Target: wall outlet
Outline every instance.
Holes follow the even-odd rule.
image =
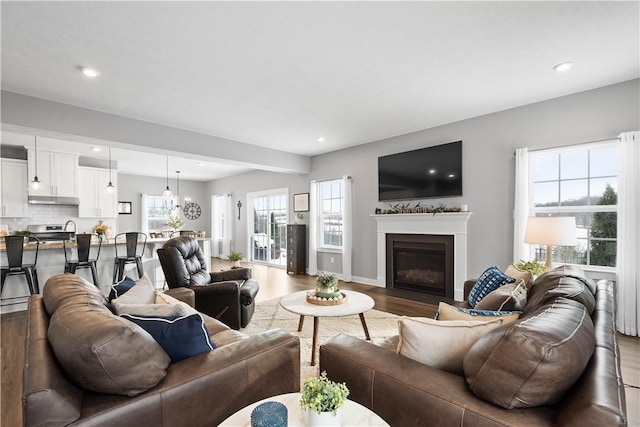
[[[330,263],[334,263],[335,261],[334,257],[332,255],[330,258]]]

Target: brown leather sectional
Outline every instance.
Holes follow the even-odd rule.
[[[602,280],[596,284],[585,277],[582,271],[573,267],[560,267],[539,277],[528,289],[528,301],[519,320],[493,330],[479,340],[464,357],[464,376],[433,368],[402,356],[391,350],[350,336],[339,335],[320,347],[320,371],[325,370],[331,379],[345,382],[350,390],[349,398],[372,410],[394,426],[627,426],[625,395],[620,368],[620,356],[616,338],[615,321],[614,282]],[[465,284],[466,291],[471,287],[472,282]]]
[[[140,334],[136,325],[123,327],[123,319],[110,312],[108,302],[93,285],[75,275],[65,274],[52,277],[44,287],[44,295],[33,295],[29,300],[26,356],[24,374],[23,412],[25,426],[100,426],[111,425],[139,427],[146,426],[214,426],[243,407],[269,396],[298,391],[300,384],[300,350],[298,337],[282,330],[271,330],[249,337],[206,315],[202,316],[212,339],[217,348],[210,352],[196,355],[176,363],[169,363],[168,356],[155,354],[157,344],[147,333]],[[189,288],[178,288],[166,293],[193,306],[195,294]],[[67,364],[65,369],[56,357],[50,339],[65,340],[67,347],[56,342],[58,354],[78,360],[74,365]],[[115,393],[102,393],[77,385],[81,381],[94,387],[115,389]],[[81,341],[89,344],[73,344]]]

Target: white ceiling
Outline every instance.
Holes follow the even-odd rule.
[[[9,91],[303,155],[314,155],[640,77],[639,2],[269,2],[22,2],[2,2],[2,89]],[[89,80],[78,71],[80,66],[95,67],[101,75]],[[561,74],[551,68],[566,60],[575,63],[571,71]]]

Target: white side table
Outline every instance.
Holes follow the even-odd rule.
[[[288,415],[288,427],[307,426],[308,413],[300,407],[299,401],[301,396],[300,393],[290,393],[281,395],[270,397],[250,405],[242,409],[222,422],[219,426],[238,427],[251,427],[251,413],[256,406],[267,401],[273,401],[282,403],[287,407]],[[365,407],[348,399],[342,409],[341,420],[341,426],[388,426],[388,424],[379,416]]]

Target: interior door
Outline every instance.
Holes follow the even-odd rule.
[[[288,195],[286,189],[267,193],[255,194],[250,198],[250,205],[252,209],[252,215],[247,216],[250,222],[250,245],[251,261],[256,262],[282,266],[286,266],[286,232],[287,216],[288,210],[287,205]]]

